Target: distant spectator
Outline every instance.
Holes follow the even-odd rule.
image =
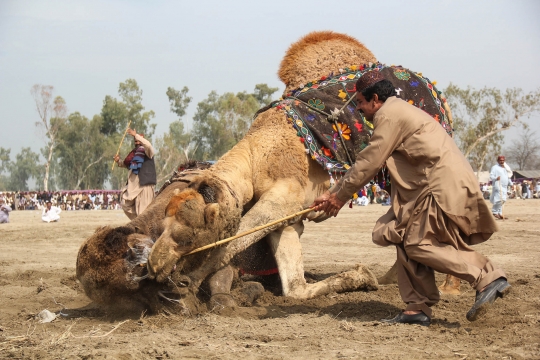
[[[46,203],[46,207],[43,208],[42,213],[42,219],[43,221],[48,223],[52,222],[56,222],[60,219],[59,214],[61,213],[61,209],[55,206],[52,206],[52,202],[51,201],[47,201]]]
[[[523,199],[529,198],[528,197],[529,190],[528,183],[526,180],[524,180],[521,186],[522,193]]]
[[[492,167],[490,173],[490,179],[493,185],[490,200],[493,205],[492,210],[493,216],[498,219],[503,219],[505,218],[502,212],[502,207],[507,198],[508,185],[512,184],[511,180],[509,179],[507,170],[505,167],[505,157],[500,154],[497,158],[497,164]]]
[[[6,204],[5,205],[4,199],[0,194],[0,223],[9,223],[9,214],[12,210],[11,207]]]

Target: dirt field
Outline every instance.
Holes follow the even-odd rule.
[[[378,291],[334,294],[307,301],[299,301],[274,295],[268,290],[254,307],[244,309],[230,316],[219,315],[211,311],[189,318],[166,313],[153,316],[135,315],[128,317],[108,313],[92,304],[82,291],[75,278],[75,263],[79,244],[100,225],[121,225],[128,221],[121,211],[83,211],[62,213],[61,223],[43,224],[37,211],[12,212],[11,223],[0,225],[0,358],[49,359],[173,359],[182,358],[227,359],[247,358],[288,359],[365,358],[398,359],[469,359],[500,358],[505,359],[540,358],[540,200],[511,200],[504,208],[510,219],[500,223],[501,231],[476,249],[504,267],[513,287],[509,296],[497,302],[486,316],[471,324],[464,316],[474,301],[474,292],[468,284],[461,284],[462,296],[446,296],[434,309],[434,319],[430,327],[399,325],[383,325],[377,320],[394,316],[403,307],[396,285],[383,286]],[[312,277],[321,278],[350,268],[357,263],[368,265],[379,277],[394,263],[395,251],[391,248],[382,248],[372,244],[370,233],[375,220],[388,209],[377,204],[366,207],[344,208],[339,217],[319,224],[308,223],[303,238],[305,269]],[[51,323],[41,325],[34,317],[44,308],[61,315]],[[444,275],[438,275],[439,283]]]

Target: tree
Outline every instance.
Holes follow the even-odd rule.
[[[184,86],[182,90],[179,91],[171,87],[168,87],[166,94],[168,97],[170,104],[170,111],[178,115],[179,120],[181,120],[185,114],[186,110],[190,103],[192,98],[186,95],[190,90]]]
[[[277,86],[276,88],[272,88],[270,87],[266,84],[257,84],[254,91],[253,95],[257,100],[262,108],[263,107],[267,105],[269,105],[272,101],[272,95],[278,90]]]
[[[108,175],[107,169],[108,165],[104,161],[107,157],[112,158],[106,137],[100,131],[102,124],[102,119],[98,114],[90,121],[79,113],[75,112],[70,114],[65,124],[58,135],[59,142],[57,147],[60,171],[59,181],[62,187],[66,189],[78,189],[103,188]]]
[[[255,93],[251,94],[244,92],[235,94],[231,93],[226,93],[220,96],[214,91],[209,94],[207,99],[198,104],[196,113],[194,117],[194,127],[193,131],[194,139],[199,145],[197,152],[198,157],[204,159],[217,159],[234,146],[239,141],[244,137],[252,123],[253,116],[260,106],[271,101],[270,97],[277,89],[269,88],[264,84],[258,84],[255,89]]]
[[[184,130],[184,124],[182,120],[190,103],[192,98],[187,96],[189,89],[185,86],[180,92],[169,86],[166,93],[169,99],[171,112],[178,114],[178,119],[169,125],[169,131],[162,136],[156,139],[155,148],[157,151],[155,158],[157,173],[157,180],[158,186],[169,177],[173,171],[177,169],[178,165],[189,160],[192,154],[196,149],[196,145],[192,140],[192,135]]]
[[[526,94],[520,89],[515,88],[504,91],[494,88],[485,88],[478,90],[472,88],[462,89],[455,85],[450,84],[445,93],[452,110],[454,121],[455,138],[458,145],[466,157],[479,168],[483,167],[484,161],[488,152],[498,150],[502,141],[502,132],[514,126],[528,127],[524,120],[540,110],[540,90]]]
[[[8,188],[13,191],[28,191],[28,180],[31,178],[37,178],[39,175],[40,166],[38,164],[39,158],[39,154],[34,152],[28,147],[22,149],[20,153],[16,155],[15,162],[10,162],[9,168],[10,174],[8,185]]]
[[[57,143],[57,135],[59,131],[66,119],[67,113],[67,107],[65,101],[62,97],[58,96],[52,100],[54,87],[52,86],[35,84],[30,91],[35,102],[37,111],[41,120],[35,124],[43,129],[47,138],[46,147],[46,157],[45,170],[43,180],[43,187],[45,191],[48,191],[48,184],[50,168],[53,157],[55,147]]]
[[[128,120],[128,113],[126,104],[116,99],[109,95],[107,95],[104,100],[101,112],[102,124],[101,122],[100,132],[107,136],[111,136],[115,135],[119,133],[123,133],[127,125]]]
[[[130,127],[140,133],[150,140],[155,130],[156,124],[150,122],[155,116],[154,112],[150,110],[145,112],[142,103],[142,91],[134,79],[129,79],[124,82],[119,84],[118,92],[122,100],[118,100],[111,96],[107,95],[104,100],[100,118],[101,119],[99,131],[108,138],[106,145],[107,149],[106,153],[112,157],[116,152],[129,122],[131,121]],[[110,181],[113,188],[119,189],[125,181],[125,172],[121,169],[111,170],[110,166],[104,168],[104,174]],[[124,141],[120,150],[120,154],[124,154],[129,152],[133,144],[128,137]],[[109,165],[113,164],[111,159]]]
[[[137,81],[133,79],[129,79],[119,85],[119,94],[125,104],[127,111],[128,120],[131,120],[131,128],[136,130],[140,133],[144,133],[146,138],[150,139],[155,131],[156,124],[150,123],[150,120],[155,117],[155,113],[151,110],[143,113],[144,107],[142,104],[142,91],[138,86]]]
[[[0,190],[4,191],[8,190],[9,177],[8,176],[10,164],[10,149],[6,149],[2,147],[0,147]]]
[[[506,153],[506,155],[508,162],[517,165],[517,170],[526,170],[535,169],[540,159],[540,143],[536,134],[529,129],[523,129],[519,135],[519,139],[513,140],[512,144]]]

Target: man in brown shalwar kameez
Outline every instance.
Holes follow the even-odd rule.
[[[154,190],[156,182],[156,174],[154,160],[154,150],[150,142],[144,138],[143,134],[138,134],[132,129],[128,129],[127,133],[133,137],[135,146],[128,156],[121,162],[119,155],[115,155],[114,160],[119,166],[129,169],[128,179],[126,184],[121,190],[121,204],[124,211],[130,220],[136,217],[145,210],[147,206],[151,203],[154,197]]]
[[[315,200],[312,206],[335,217],[343,205],[361,188],[373,178],[385,162],[392,180],[391,196],[392,204],[388,212],[377,221],[373,233],[373,241],[380,246],[396,245],[397,251],[398,285],[402,299],[407,305],[406,309],[387,323],[410,323],[429,326],[433,310],[429,309],[440,300],[439,292],[435,282],[434,271],[453,275],[470,283],[477,291],[475,303],[466,316],[471,322],[485,312],[489,305],[507,292],[510,287],[503,271],[484,256],[474,251],[470,246],[486,241],[498,229],[494,219],[480,192],[477,180],[469,164],[454,142],[436,120],[420,109],[395,96],[395,88],[375,70],[363,75],[356,84],[358,109],[375,127],[368,146],[356,156],[356,162],[342,179],[327,192]]]

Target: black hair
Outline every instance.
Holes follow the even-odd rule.
[[[394,85],[388,80],[385,79],[378,82],[367,88],[361,92],[364,97],[367,101],[371,101],[374,94],[377,94],[380,101],[385,102],[389,97],[397,95],[395,89]]]

